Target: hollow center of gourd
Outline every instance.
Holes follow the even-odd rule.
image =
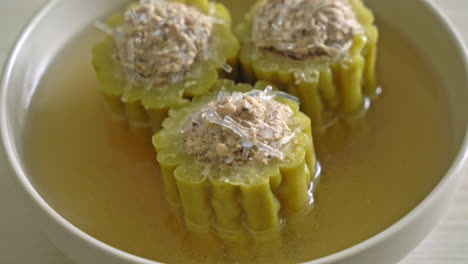
[[[255,16],[253,22],[252,38],[256,46],[260,48],[267,48],[296,59],[302,59],[310,57],[325,56],[332,58],[339,58],[346,54],[352,43],[354,34],[363,30],[362,27],[357,20],[356,16],[347,0],[268,0],[259,10]]]
[[[212,18],[203,14],[195,8],[180,3],[165,1],[152,1],[129,9],[125,14],[125,20],[123,24],[114,30],[113,34],[117,49],[116,56],[122,65],[133,77],[156,83],[171,81],[175,82],[182,77],[190,69],[197,57],[207,48],[213,25]]]
[[[266,91],[254,90],[246,93],[236,92],[229,94],[225,92],[219,93],[217,100],[212,101],[192,116],[185,130],[183,138],[186,152],[198,160],[211,162],[215,164],[222,163],[232,165],[243,164],[247,162],[257,162],[266,164],[273,159],[283,159],[284,155],[281,150],[283,145],[287,144],[295,136],[288,123],[293,113],[290,107],[275,100],[275,94],[271,92],[271,87],[267,87]]]

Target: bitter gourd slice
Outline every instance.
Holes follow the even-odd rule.
[[[155,1],[153,5],[158,5],[175,2],[194,7],[205,16],[210,19],[211,31],[206,47],[204,47],[203,54],[197,54],[193,62],[187,71],[182,72],[177,76],[172,76],[171,80],[160,83],[156,83],[148,78],[138,76],[135,81],[135,73],[129,73],[128,69],[123,67],[118,55],[119,51],[116,38],[115,29],[124,24],[131,11],[142,6],[137,4],[132,5],[123,13],[115,14],[108,19],[107,24],[100,24],[109,34],[105,39],[94,46],[92,52],[93,57],[92,62],[106,102],[112,113],[128,120],[131,125],[145,125],[152,124],[155,131],[159,129],[170,108],[184,106],[195,96],[200,96],[214,88],[219,76],[235,78],[237,71],[237,59],[239,48],[239,43],[230,28],[231,24],[230,14],[222,4],[210,3],[205,0],[185,0],[171,1]],[[154,32],[144,32],[141,34],[161,34],[158,30]],[[144,5],[152,5],[148,3]]]
[[[187,127],[196,126],[198,113],[205,111],[206,106],[218,101],[232,93],[232,97],[244,98],[246,94],[265,93],[261,91],[271,87],[270,83],[258,82],[254,88],[246,84],[239,84],[226,80],[219,80],[215,90],[203,96],[194,98],[192,102],[182,108],[169,110],[169,116],[163,123],[163,129],[154,135],[153,143],[157,153],[157,159],[162,170],[167,198],[173,204],[179,204],[183,211],[183,215],[188,228],[194,230],[212,230],[220,239],[228,244],[240,244],[247,245],[249,240],[261,247],[266,248],[262,244],[278,245],[281,240],[282,217],[286,215],[298,215],[311,206],[311,194],[308,189],[315,180],[316,162],[312,137],[311,120],[299,110],[298,103],[282,92],[278,92],[274,100],[279,104],[291,110],[291,115],[287,122],[288,127],[294,132],[289,139],[281,148],[282,158],[268,157],[267,162],[258,162],[250,158],[244,162],[235,163],[230,161],[214,163],[194,155],[187,150]],[[213,123],[209,125],[226,132],[225,127]],[[239,119],[230,119],[226,116],[223,120],[231,122],[243,122]]]
[[[259,0],[247,15],[246,20],[235,29],[241,45],[239,57],[243,78],[252,83],[258,80],[266,80],[272,82],[280,88],[299,97],[301,101],[301,110],[307,114],[312,120],[313,130],[322,131],[341,116],[347,119],[362,116],[368,108],[370,100],[376,98],[381,90],[377,86],[375,76],[376,55],[378,36],[378,30],[374,23],[374,17],[370,9],[365,6],[361,0],[304,0],[295,2],[314,2],[318,5],[317,12],[329,3],[340,2],[350,6],[360,27],[360,31],[356,31],[352,36],[350,45],[343,56],[332,59],[323,54],[298,57],[278,51],[273,48],[258,47],[254,39],[253,28],[256,17],[265,5],[272,2],[276,5],[286,5],[290,0]],[[296,15],[297,20],[289,24],[301,23],[301,15]],[[275,21],[269,28],[275,31]],[[299,7],[290,12],[301,12]],[[287,16],[280,11],[279,18]],[[279,34],[283,32],[273,32]]]

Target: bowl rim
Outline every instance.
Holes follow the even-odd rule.
[[[40,8],[23,28],[20,35],[15,41],[10,51],[1,76],[0,93],[0,122],[1,136],[7,159],[14,172],[16,179],[30,198],[50,219],[62,228],[88,245],[106,253],[127,261],[144,264],[156,264],[160,262],[146,259],[118,249],[103,242],[86,233],[72,224],[52,208],[38,192],[29,180],[13,144],[13,135],[9,133],[6,105],[6,94],[11,75],[16,59],[26,40],[39,22],[56,6],[64,0],[50,0]],[[443,177],[430,193],[414,208],[399,220],[375,235],[361,242],[343,250],[321,258],[306,262],[310,264],[319,264],[330,263],[348,258],[358,254],[373,246],[385,240],[411,222],[420,215],[430,206],[445,187],[452,179],[458,175],[468,158],[468,126],[455,158]],[[456,45],[457,52],[462,55],[461,59],[468,79],[468,51],[459,33],[438,5],[430,0],[417,0],[427,7],[431,13],[451,36],[450,41]]]

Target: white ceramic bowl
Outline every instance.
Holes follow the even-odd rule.
[[[21,136],[30,98],[34,92],[42,75],[59,50],[74,36],[97,19],[103,17],[121,6],[126,0],[53,0],[42,9],[26,28],[12,52],[4,73],[1,88],[0,108],[2,137],[10,162],[16,173],[16,177],[37,211],[38,221],[55,245],[67,255],[78,263],[120,264],[135,263],[156,263],[126,253],[100,242],[78,229],[54,211],[38,193],[24,167]],[[451,113],[454,124],[454,139],[459,149],[457,157],[453,159],[452,166],[437,186],[423,202],[402,219],[374,237],[343,251],[309,263],[381,264],[397,262],[410,252],[430,231],[436,224],[447,207],[466,166],[467,149],[468,93],[468,79],[467,56],[459,38],[447,21],[433,5],[423,0],[366,0],[367,4],[375,11],[379,18],[390,24],[418,47],[432,66],[445,88],[452,107]]]

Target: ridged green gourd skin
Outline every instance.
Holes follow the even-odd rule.
[[[219,80],[214,91],[202,97],[196,98],[184,108],[169,110],[169,116],[163,123],[163,129],[153,136],[153,142],[162,172],[167,199],[172,204],[180,207],[189,230],[213,234],[227,244],[237,244],[234,248],[252,243],[262,249],[268,244],[277,246],[281,240],[281,215],[298,215],[310,206],[309,188],[315,179],[316,161],[312,137],[311,120],[299,110],[299,105],[294,101],[277,96],[275,100],[289,106],[294,113],[288,125],[293,130],[298,129],[294,137],[284,149],[285,158],[283,160],[273,159],[267,164],[246,164],[242,167],[233,167],[223,164],[216,164],[207,177],[203,175],[204,163],[185,153],[182,129],[192,115],[209,102],[216,99],[218,91],[224,90],[228,92],[247,92],[253,88],[247,84],[236,84],[228,80]],[[270,84],[264,81],[256,83],[254,89],[263,90]]]
[[[273,83],[282,89],[301,98],[301,110],[311,118],[314,131],[324,132],[326,127],[336,120],[340,112],[345,119],[359,117],[366,113],[364,107],[366,98],[373,99],[377,97],[379,89],[376,84],[375,71],[378,36],[378,30],[374,23],[374,17],[370,9],[365,6],[361,0],[348,0],[359,22],[364,29],[364,33],[355,35],[353,43],[348,52],[349,58],[336,62],[332,62],[322,58],[315,58],[302,60],[296,59],[271,51],[257,48],[251,37],[253,19],[258,10],[268,0],[259,0],[246,17],[246,21],[238,26],[236,30],[241,46],[239,57],[243,79],[254,84],[255,80],[266,80]]]
[[[145,92],[143,84],[133,84],[127,100],[122,100],[128,81],[127,75],[122,72],[120,64],[114,57],[116,47],[113,39],[110,35],[94,46],[92,52],[92,63],[96,72],[99,83],[107,105],[111,112],[117,116],[126,119],[129,123],[137,126],[151,124],[155,131],[159,130],[164,119],[169,109],[181,107],[189,103],[192,97],[203,95],[214,88],[219,77],[236,78],[238,66],[238,53],[240,48],[238,40],[231,31],[231,18],[229,12],[222,4],[210,3],[206,0],[172,0],[176,2],[180,2],[197,7],[200,11],[224,22],[213,24],[213,30],[209,42],[209,52],[216,57],[216,61],[226,63],[232,67],[232,72],[227,74],[216,63],[198,57],[188,74],[180,81],[163,85],[154,85],[149,92]],[[123,12],[110,17],[107,22],[108,26],[115,27],[123,23],[124,19]]]

